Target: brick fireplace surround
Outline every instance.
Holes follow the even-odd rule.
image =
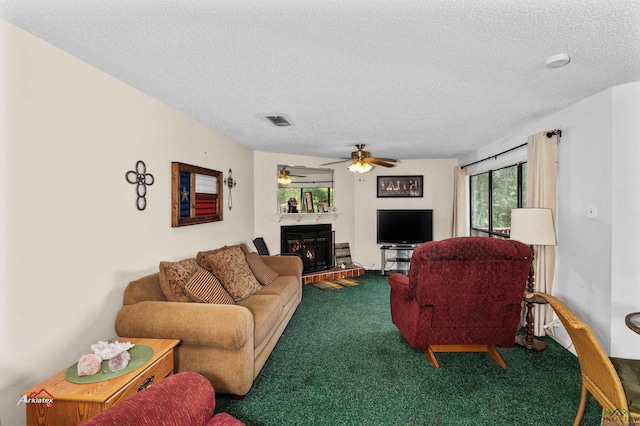
[[[309,284],[315,282],[326,280],[333,280],[341,278],[346,278],[355,277],[363,275],[365,270],[361,267],[345,268],[336,267],[329,270],[315,272],[307,274],[302,276],[303,284]]]

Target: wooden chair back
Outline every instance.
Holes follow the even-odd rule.
[[[616,410],[623,416],[628,416],[629,412],[626,395],[621,381],[612,363],[589,326],[578,318],[564,303],[554,296],[542,293],[535,293],[546,301],[553,309],[564,326],[572,341],[578,357],[582,378],[582,394],[578,414],[573,425],[578,425],[583,415],[586,401],[586,391],[590,392],[603,408],[603,415],[615,414]]]

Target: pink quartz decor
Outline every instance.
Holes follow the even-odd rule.
[[[77,368],[77,372],[78,376],[87,376],[95,374],[100,371],[101,367],[102,359],[98,356],[94,354],[87,354],[82,356],[78,362]]]

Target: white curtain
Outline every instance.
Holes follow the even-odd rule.
[[[550,208],[555,222],[557,201],[558,147],[558,135],[547,136],[547,130],[528,137],[527,160],[527,196],[526,205],[530,208]],[[554,280],[556,249],[552,246],[535,246],[534,268],[535,272],[535,291],[551,294]],[[544,324],[552,321],[553,311],[545,304],[534,304],[534,335],[539,336],[545,336]]]
[[[453,208],[451,237],[468,236],[468,215],[467,202],[468,198],[467,191],[467,185],[466,174],[464,170],[461,166],[454,166],[454,185]]]

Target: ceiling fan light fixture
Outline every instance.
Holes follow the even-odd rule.
[[[278,183],[284,185],[288,185],[290,182],[291,184],[291,178],[287,177],[289,176],[286,176],[282,177],[278,177]]]
[[[370,171],[373,167],[372,165],[363,161],[356,161],[351,164],[348,168],[351,172],[358,173],[366,173]]]
[[[287,185],[291,183],[291,179],[288,172],[285,170],[281,170],[278,174],[278,178],[277,180],[278,184],[285,185]]]

